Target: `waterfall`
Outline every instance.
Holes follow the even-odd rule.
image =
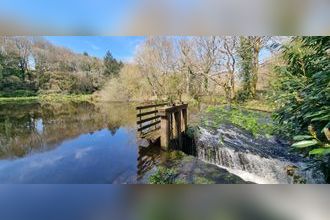
[[[263,184],[271,184],[280,183],[284,184],[302,181],[309,183],[324,183],[323,175],[321,173],[311,169],[307,169],[306,159],[294,154],[288,152],[289,147],[282,144],[271,138],[256,138],[247,132],[232,125],[227,125],[222,126],[213,132],[204,128],[200,128],[199,134],[196,140],[196,149],[198,158],[206,162],[211,163],[223,168],[247,181]]]

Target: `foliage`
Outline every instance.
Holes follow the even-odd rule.
[[[330,144],[330,136],[329,132],[330,124],[330,52],[330,37],[296,37],[288,44],[283,47],[282,58],[285,64],[277,66],[275,70],[279,76],[279,80],[274,85],[274,99],[278,109],[274,117],[286,130],[286,132],[296,135],[294,139],[295,142],[292,146],[299,151],[307,154],[316,160],[320,160],[325,174],[330,180],[330,159],[329,154]]]
[[[211,126],[215,127],[219,127],[219,124],[227,122],[232,123],[245,129],[250,132],[254,135],[260,135],[273,134],[275,130],[274,129],[274,124],[270,123],[266,116],[261,113],[253,112],[247,110],[243,110],[233,106],[230,110],[225,107],[221,107],[211,106],[205,111],[211,116],[204,122]]]
[[[240,105],[241,106],[244,108],[251,110],[266,112],[268,112],[270,113],[274,111],[275,110],[274,107],[273,103],[266,99],[257,99],[253,100],[250,100]]]
[[[244,103],[250,99],[251,99],[251,92],[248,90],[243,89],[239,90],[236,94],[235,99],[237,103]],[[243,85],[246,84],[244,83],[243,83]],[[242,81],[244,82],[244,80]],[[246,86],[242,86],[244,87]]]
[[[33,102],[46,103],[62,102],[77,101],[92,101],[94,96],[90,95],[81,95],[83,94],[75,95],[66,95],[50,94],[48,95],[29,96],[13,97],[0,97],[0,104],[9,103],[29,103]]]
[[[252,86],[251,88],[252,80],[253,59],[253,52],[252,43],[249,39],[245,37],[241,37],[240,39],[240,43],[238,51],[240,59],[239,61],[240,69],[241,69],[240,73],[240,77],[242,81],[242,88],[237,95],[237,101],[242,102],[244,102],[252,97]]]
[[[198,176],[194,178],[194,184],[215,184],[215,181],[207,179],[207,178],[199,176]]]
[[[166,157],[168,159],[171,161],[178,160],[182,160],[180,159],[184,158],[185,154],[181,151],[175,150],[173,151],[167,152]]]
[[[115,76],[119,73],[121,68],[123,67],[123,63],[121,61],[117,61],[112,55],[110,51],[107,51],[105,56],[104,59],[104,64],[105,68],[104,71],[105,75],[111,76]]]
[[[29,90],[17,90],[13,91],[0,91],[0,97],[27,97],[36,96],[37,94],[36,92]]]
[[[86,53],[82,54],[78,54],[73,52],[68,49],[53,45],[42,38],[36,37],[0,37],[0,95],[13,97],[25,95],[50,94],[54,93],[59,94],[89,94],[101,89],[109,75],[103,69],[112,67],[112,72],[118,72],[123,64],[111,57],[107,56],[105,63],[100,59],[91,56]],[[18,91],[25,91],[24,93]]]
[[[175,182],[175,178],[177,174],[175,170],[163,167],[158,167],[157,172],[154,174],[150,176],[149,181],[150,184],[174,184]]]
[[[102,100],[109,101],[143,101],[148,98],[152,97],[152,92],[149,84],[146,79],[142,73],[138,71],[138,67],[133,64],[126,64],[121,70],[117,76],[110,79],[105,85],[99,94]]]

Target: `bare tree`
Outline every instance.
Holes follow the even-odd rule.
[[[164,95],[168,96],[170,92],[167,88],[168,84],[169,76],[178,73],[178,54],[173,39],[166,37],[149,37],[142,45],[141,44],[136,57],[136,61],[139,67],[141,72],[145,75],[150,85],[153,89],[153,93],[158,97],[160,97]]]
[[[226,36],[222,38],[221,48],[220,51],[223,56],[224,64],[228,76],[224,86],[226,93],[227,98],[231,103],[231,101],[235,96],[235,76],[236,68],[237,50],[236,52],[238,39],[236,36]]]
[[[27,75],[28,69],[29,58],[31,54],[32,46],[31,40],[25,37],[15,37],[14,39],[13,37],[16,46],[19,58],[19,65],[23,75],[24,80],[26,75]]]

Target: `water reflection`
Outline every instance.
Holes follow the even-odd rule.
[[[154,148],[148,148],[140,147],[136,136],[135,123],[135,108],[129,104],[115,103],[108,103],[72,102],[70,103],[42,104],[38,103],[26,104],[8,104],[0,106],[0,183],[134,183],[158,161],[160,152]]]

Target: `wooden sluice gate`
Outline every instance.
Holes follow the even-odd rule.
[[[177,104],[161,103],[163,104],[157,104],[141,106],[136,107],[137,112],[137,123],[138,127],[139,137],[147,140],[154,143],[160,139],[160,145],[162,149],[166,151],[173,147],[182,148],[182,139],[187,130],[188,110],[188,104],[181,103]]]

